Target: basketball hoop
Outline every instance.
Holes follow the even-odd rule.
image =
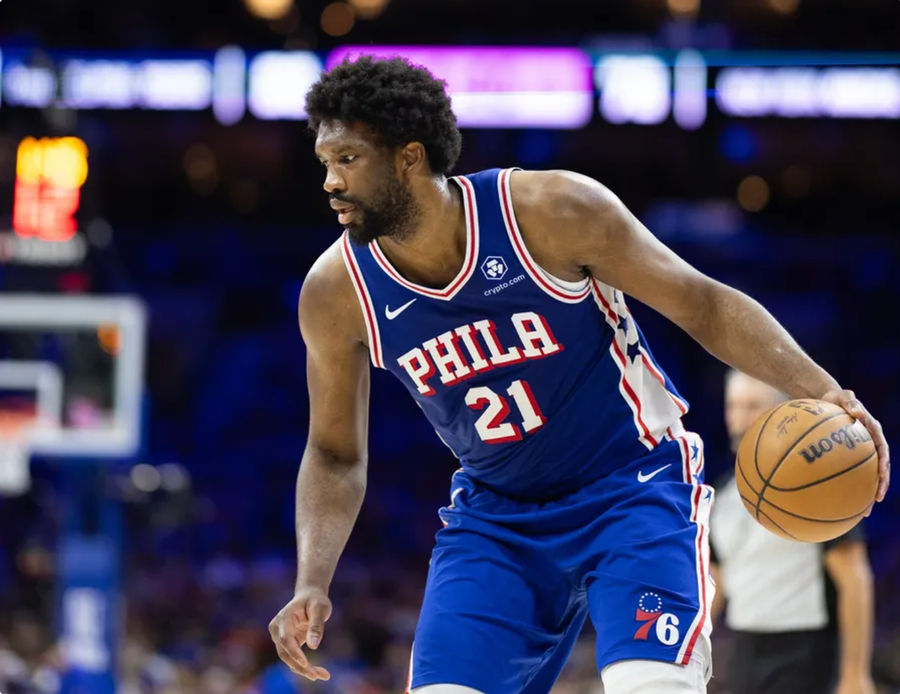
[[[24,494],[30,488],[29,451],[29,442],[30,434],[37,422],[36,414],[33,409],[8,409],[0,408],[0,494],[12,496]]]

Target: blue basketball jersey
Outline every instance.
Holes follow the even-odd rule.
[[[445,289],[435,289],[409,282],[391,264],[376,242],[358,246],[345,234],[341,241],[343,256],[364,313],[372,363],[395,374],[407,388],[437,432],[473,479],[505,495],[528,499],[548,498],[572,491],[644,455],[673,434],[688,406],[654,359],[619,290],[591,278],[567,283],[546,273],[531,257],[516,223],[510,192],[511,169],[495,169],[450,179],[461,188],[467,224],[467,248],[461,271]]]

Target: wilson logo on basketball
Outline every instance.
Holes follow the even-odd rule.
[[[807,463],[812,463],[831,451],[837,446],[843,445],[851,451],[858,445],[872,440],[867,430],[855,422],[853,424],[844,426],[825,437],[805,448],[800,449],[799,453]]]

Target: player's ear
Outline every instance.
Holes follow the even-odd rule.
[[[407,178],[412,178],[414,175],[422,173],[428,166],[427,158],[424,146],[420,142],[414,141],[408,143],[399,149],[399,163],[401,174]]]

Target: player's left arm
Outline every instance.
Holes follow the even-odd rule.
[[[880,425],[850,390],[842,389],[835,379],[813,361],[764,307],[747,295],[699,272],[656,238],[609,189],[589,177],[566,171],[520,171],[513,173],[510,184],[516,216],[527,245],[536,261],[550,272],[564,278],[573,278],[586,273],[650,306],[677,324],[718,359],[796,398],[807,397],[833,401],[864,424],[872,436],[879,458],[879,483],[875,500],[882,501],[889,483],[889,450]]]
[[[871,659],[874,617],[873,579],[864,541],[858,540],[847,540],[826,548],[824,555],[825,566],[837,589],[837,619],[840,637],[840,655],[839,678],[836,694],[874,694],[875,688],[871,676]]]

